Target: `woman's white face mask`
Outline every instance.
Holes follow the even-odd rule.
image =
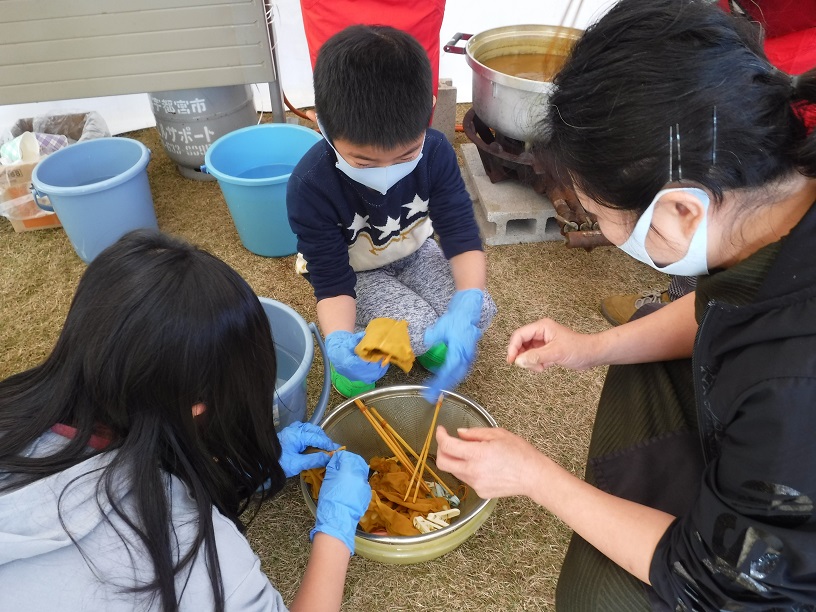
[[[634,258],[664,273],[685,276],[695,276],[708,274],[707,251],[707,226],[710,198],[703,189],[683,187],[666,189],[659,191],[651,203],[638,220],[630,236],[619,248]],[[675,262],[661,267],[652,260],[646,248],[646,238],[650,228],[656,205],[663,196],[674,192],[684,192],[698,199],[702,205],[704,213],[694,232],[685,255]]]

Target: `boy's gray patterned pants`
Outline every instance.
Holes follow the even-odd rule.
[[[372,319],[382,317],[407,320],[412,349],[417,357],[429,349],[423,340],[425,330],[434,324],[440,315],[444,313],[455,290],[450,264],[433,238],[428,238],[416,252],[395,262],[371,271],[357,272],[356,292],[357,296],[356,331],[362,331]],[[479,328],[484,331],[490,324],[497,310],[494,300],[485,291]]]

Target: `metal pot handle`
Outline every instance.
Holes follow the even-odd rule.
[[[451,40],[443,47],[444,51],[448,53],[459,54],[465,54],[465,48],[456,46],[459,41],[462,40],[468,41],[472,36],[472,34],[457,32]]]
[[[324,375],[323,386],[312,416],[309,420],[309,423],[319,425],[322,420],[327,408],[329,396],[331,388],[331,370],[329,361],[326,354],[324,341],[317,327],[314,323],[309,323],[308,326],[314,336],[323,360],[324,370]]]

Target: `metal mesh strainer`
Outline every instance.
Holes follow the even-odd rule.
[[[343,402],[324,419],[321,425],[329,437],[368,460],[375,456],[389,457],[393,454],[355,404],[354,399],[362,400],[366,406],[375,408],[418,454],[421,450],[433,417],[434,407],[421,396],[422,386],[405,385],[376,389]],[[454,548],[472,534],[491,512],[496,502],[481,499],[471,489],[459,507],[462,513],[449,527],[433,532],[416,536],[385,536],[368,534],[358,530],[356,547],[359,555],[387,562],[408,563],[427,560]],[[437,420],[453,436],[459,427],[497,427],[496,422],[483,407],[468,398],[452,392],[446,392]],[[457,478],[438,469],[434,461],[436,450],[436,440],[434,435],[429,451],[428,466],[436,472],[455,493],[462,484]],[[315,507],[305,482],[301,480],[301,488],[308,505],[313,512]],[[431,480],[427,472],[424,479]]]

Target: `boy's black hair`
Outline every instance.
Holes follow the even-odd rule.
[[[816,176],[816,132],[808,138],[803,122],[796,114],[791,103],[816,101],[816,69],[793,80],[770,64],[764,54],[760,40],[746,19],[729,15],[707,0],[621,0],[579,39],[563,69],[556,75],[547,118],[542,125],[543,145],[576,186],[595,201],[611,207],[642,212],[660,189],[677,177],[697,183],[711,191],[719,202],[724,191],[759,187],[779,179],[796,170],[808,176]]]
[[[331,140],[341,138],[355,144],[390,149],[413,142],[426,130],[430,121],[433,107],[432,71],[426,51],[414,37],[407,33],[388,26],[353,25],[339,32],[326,41],[319,51],[314,71],[315,109],[327,137]]]

